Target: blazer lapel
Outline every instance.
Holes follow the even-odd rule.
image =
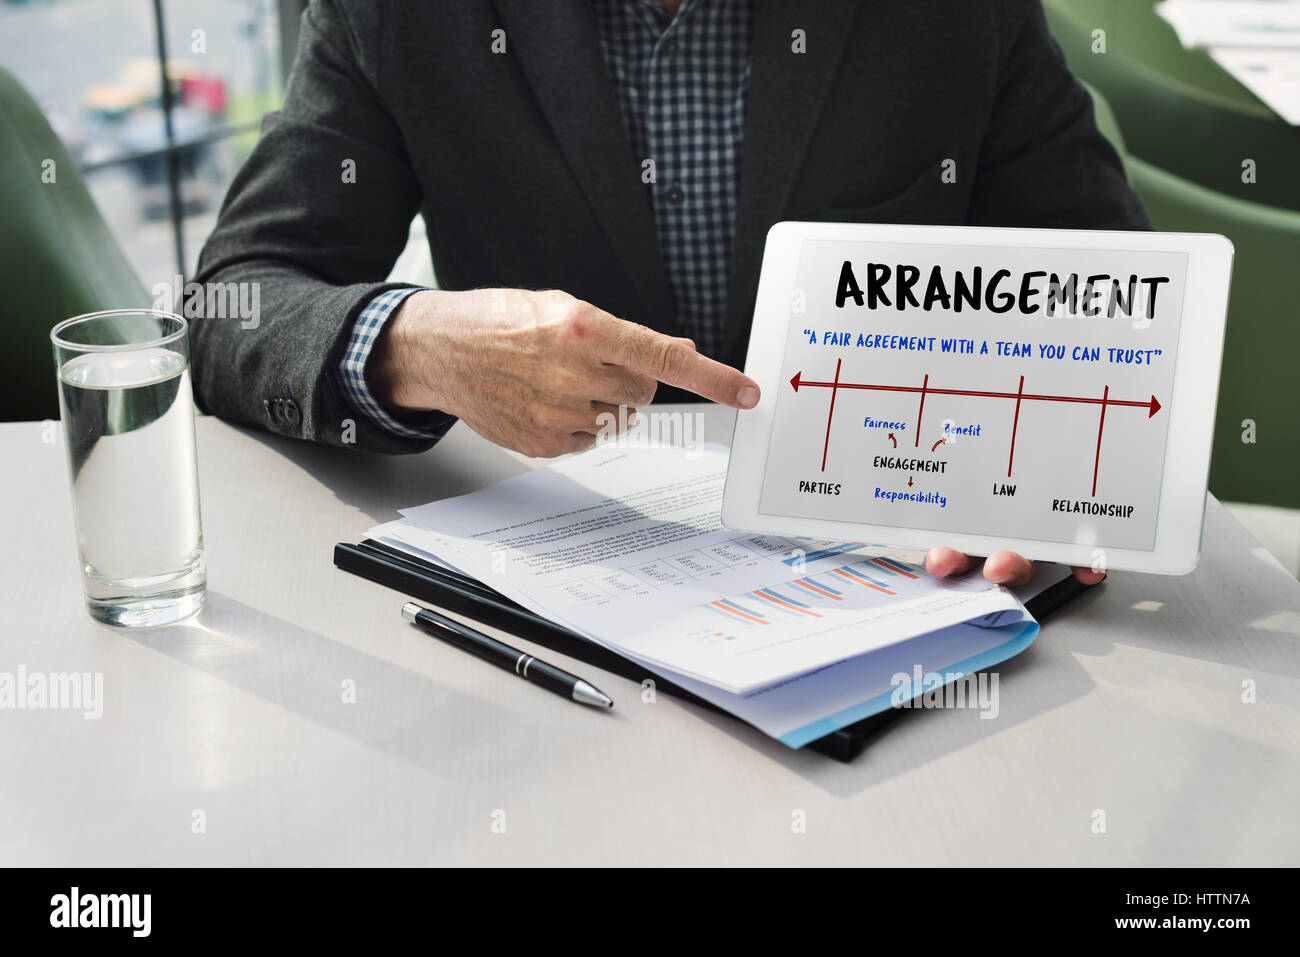
[[[751,45],[751,70],[747,99],[735,233],[728,285],[726,333],[720,360],[743,363],[744,341],[752,317],[751,306],[768,228],[780,220],[820,114],[822,102],[841,61],[859,0],[820,0],[798,3],[787,0],[757,0]],[[794,30],[802,30],[807,52],[793,52]]]
[[[509,48],[515,55],[566,158],[645,307],[645,323],[670,333],[675,325],[675,302],[659,250],[657,230],[650,202],[640,178],[640,163],[632,153],[603,57],[590,5],[586,0],[494,0],[505,29]]]

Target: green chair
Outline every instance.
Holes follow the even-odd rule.
[[[1296,292],[1297,270],[1300,265],[1300,213],[1252,203],[1206,189],[1130,156],[1125,163],[1131,182],[1141,197],[1153,224],[1161,230],[1183,232],[1216,232],[1227,236],[1235,245],[1232,287],[1219,394],[1209,488],[1223,500],[1300,508],[1300,445],[1292,434],[1300,409],[1296,365],[1300,350],[1300,309]],[[1243,441],[1248,429],[1253,433],[1253,444]]]
[[[1081,84],[1090,95],[1093,101],[1094,120],[1099,131],[1110,143],[1115,150],[1124,158],[1127,154],[1127,146],[1117,119],[1107,99],[1094,87],[1086,81],[1080,80]]]
[[[58,401],[49,331],[60,319],[103,309],[149,306],[149,297],[100,214],[71,155],[49,125],[37,104],[10,74],[0,68],[0,209],[5,210],[0,234],[0,289],[4,289],[0,314],[4,327],[4,348],[0,362],[0,421],[58,418]],[[55,182],[43,182],[43,173],[52,168]]]
[[[1263,105],[1257,97],[1222,68],[1203,50],[1189,50],[1184,48],[1175,30],[1154,11],[1161,0],[1044,0],[1050,18],[1057,11],[1085,28],[1090,38],[1092,29],[1099,28],[1106,30],[1108,50],[1136,61],[1165,80],[1231,103],[1257,115]]]
[[[1098,128],[1124,157],[1126,172],[1156,228],[1167,231],[1221,233],[1233,241],[1235,248],[1231,297],[1221,375],[1209,487],[1222,500],[1300,508],[1300,445],[1289,434],[1300,411],[1300,389],[1296,384],[1295,362],[1300,350],[1300,310],[1296,306],[1295,276],[1300,260],[1300,213],[1239,200],[1201,187],[1125,153],[1125,141],[1108,102],[1091,87]],[[1242,441],[1253,430],[1253,442]]]
[[[1300,129],[1284,122],[1201,52],[1183,50],[1172,30],[1153,13],[1153,0],[1044,0],[1048,21],[1073,73],[1100,91],[1110,103],[1124,132],[1129,154],[1171,173],[1222,194],[1257,203],[1300,211],[1300,177],[1293,175],[1300,157]],[[1093,53],[1093,29],[1106,30],[1106,53]],[[1256,183],[1242,182],[1243,163],[1247,158],[1256,162]]]

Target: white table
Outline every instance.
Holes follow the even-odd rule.
[[[1202,565],[1185,579],[1119,573],[1050,620],[1034,647],[1001,667],[1000,716],[983,721],[974,709],[905,714],[852,765],[788,748],[735,721],[664,696],[647,705],[629,681],[514,639],[612,693],[618,707],[605,715],[574,706],[419,633],[398,616],[402,596],[333,568],[330,549],[405,506],[474,489],[529,466],[459,426],[428,455],[383,458],[296,443],[203,418],[199,428],[202,497],[210,570],[209,606],[190,624],[132,634],[95,624],[81,604],[62,440],[46,444],[40,423],[0,424],[5,539],[0,561],[4,616],[0,671],[103,673],[104,713],[98,721],[68,710],[0,710],[0,864],[98,865],[679,863],[977,864],[1296,864],[1300,859],[1300,587],[1216,501],[1209,503]],[[732,422],[724,410],[711,409],[706,439],[728,441]],[[1106,833],[1093,833],[1095,809],[1105,810]],[[1241,700],[1246,679],[1255,682],[1256,703]],[[355,682],[356,703],[343,703],[346,681]],[[806,833],[791,828],[796,811],[806,816]]]

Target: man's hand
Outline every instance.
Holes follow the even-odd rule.
[[[735,408],[752,408],[760,398],[757,384],[737,370],[700,355],[688,339],[675,338],[620,319],[558,290],[539,292],[511,289],[486,289],[461,292],[423,291],[409,295],[386,324],[367,365],[367,383],[379,401],[392,409],[439,410],[456,416],[485,438],[529,456],[555,456],[593,445],[606,412],[618,420],[618,406],[627,406],[630,413],[653,400],[658,381],[677,386]]]
[[[990,554],[984,561],[983,573],[988,580],[1008,586],[1015,586],[1027,583],[1033,575],[1033,563],[1018,554],[1005,549]],[[955,549],[944,547],[935,547],[926,554],[926,571],[933,576],[940,578],[963,574],[971,568],[978,559],[963,554]],[[1093,585],[1105,578],[1106,572],[1077,566],[1072,568],[1074,574],[1084,585]]]

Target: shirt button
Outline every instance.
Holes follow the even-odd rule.
[[[665,57],[670,57],[675,54],[678,45],[676,39],[669,39],[665,40],[661,47],[661,51]]]
[[[283,418],[286,424],[292,428],[297,428],[301,421],[301,411],[297,403],[292,399],[284,400]]]
[[[680,184],[673,183],[666,190],[665,197],[668,203],[675,207],[679,207],[685,202],[685,192]]]

